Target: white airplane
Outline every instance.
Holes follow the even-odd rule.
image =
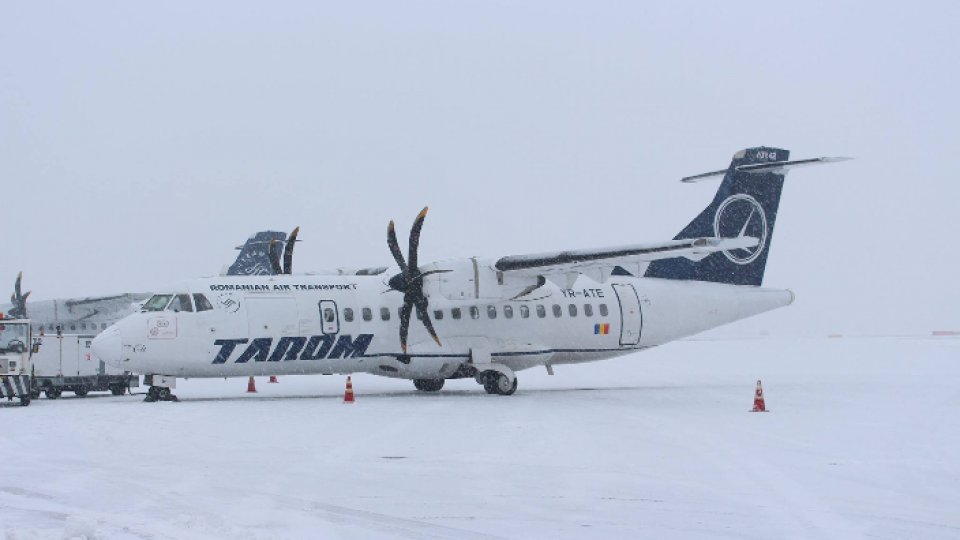
[[[22,272],[17,276],[9,304],[0,304],[0,313],[5,313],[12,318],[30,318],[35,334],[60,332],[74,334],[95,335],[132,313],[138,312],[141,304],[151,297],[152,293],[121,293],[107,296],[64,298],[49,300],[31,301],[28,313],[27,302],[30,292],[21,293]],[[223,270],[223,275],[269,275],[282,273],[279,259],[271,248],[289,241],[296,242],[298,228],[291,233],[289,240],[286,233],[277,231],[261,231],[251,235],[243,245],[236,248],[240,251],[235,261]],[[292,248],[287,251],[284,263],[289,267],[292,262]]]
[[[93,343],[95,353],[104,360],[147,376],[147,401],[172,400],[177,378],[366,373],[413,380],[418,391],[440,391],[446,379],[473,377],[489,394],[510,395],[517,389],[516,371],[543,365],[551,374],[555,365],[594,361],[633,353],[792,303],[794,296],[790,290],[761,288],[785,174],[791,167],[837,161],[845,158],[818,158],[790,162],[787,150],[759,146],[735,153],[729,168],[683,179],[686,183],[720,175],[724,178],[712,203],[671,241],[606,248],[512,256],[496,259],[470,258],[423,263],[418,260],[418,243],[427,208],[416,217],[410,234],[408,256],[403,257],[391,221],[386,237],[397,266],[344,273],[202,278],[187,281],[149,299],[140,313],[132,314],[100,334]]]

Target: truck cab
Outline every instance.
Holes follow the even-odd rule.
[[[33,339],[31,325],[31,321],[27,319],[9,319],[0,314],[0,398],[5,398],[9,401],[19,398],[21,405],[25,406],[29,405],[31,398],[32,353],[36,350],[37,346]]]

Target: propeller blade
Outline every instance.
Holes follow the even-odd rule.
[[[299,226],[297,226],[291,233],[286,242],[283,261],[283,274],[292,274],[292,263],[294,246],[299,232]]]
[[[403,353],[406,354],[407,350],[407,341],[411,311],[412,307],[410,303],[404,303],[400,310],[400,340]]]
[[[411,272],[416,272],[418,268],[418,251],[419,241],[423,224],[429,207],[424,207],[415,220],[411,230],[409,241],[409,265]]]
[[[19,272],[17,278],[15,282],[15,291],[14,293],[17,298],[21,295],[21,288],[22,272],[23,271]]]
[[[427,309],[428,305],[427,299],[421,295],[416,302],[416,306],[417,312],[428,332],[437,344],[438,346],[442,346],[442,345],[434,329]]]
[[[395,231],[394,222],[391,220],[388,226],[388,230],[387,239],[389,248],[394,258],[404,275],[408,274],[408,268],[404,259],[398,243]]]
[[[282,269],[280,263],[279,256],[276,249],[276,239],[271,239],[269,244],[268,251],[269,256],[272,268],[273,268],[274,274],[282,274]]]

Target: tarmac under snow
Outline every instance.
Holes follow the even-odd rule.
[[[521,371],[519,392],[512,397],[488,396],[473,380],[450,381],[440,394],[416,393],[411,383],[362,375],[354,376],[357,404],[342,405],[344,376],[283,377],[277,385],[258,378],[259,394],[245,395],[246,380],[188,380],[179,383],[180,403],[143,404],[141,396],[40,399],[27,408],[0,407],[0,531],[8,538],[611,538],[801,538],[960,539],[960,339],[877,338],[784,340],[684,341],[620,359],[578,366],[558,366],[554,378],[539,370]],[[763,378],[769,414],[749,414],[756,378]]]

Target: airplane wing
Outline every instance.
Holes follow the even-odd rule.
[[[623,267],[645,263],[660,259],[683,257],[695,261],[700,260],[714,252],[755,247],[760,241],[756,238],[743,236],[735,238],[706,237],[596,249],[562,251],[535,254],[507,256],[500,259],[494,265],[497,270],[506,274],[520,276],[543,276],[547,278],[561,274],[569,276],[580,273],[605,277],[617,266]]]

